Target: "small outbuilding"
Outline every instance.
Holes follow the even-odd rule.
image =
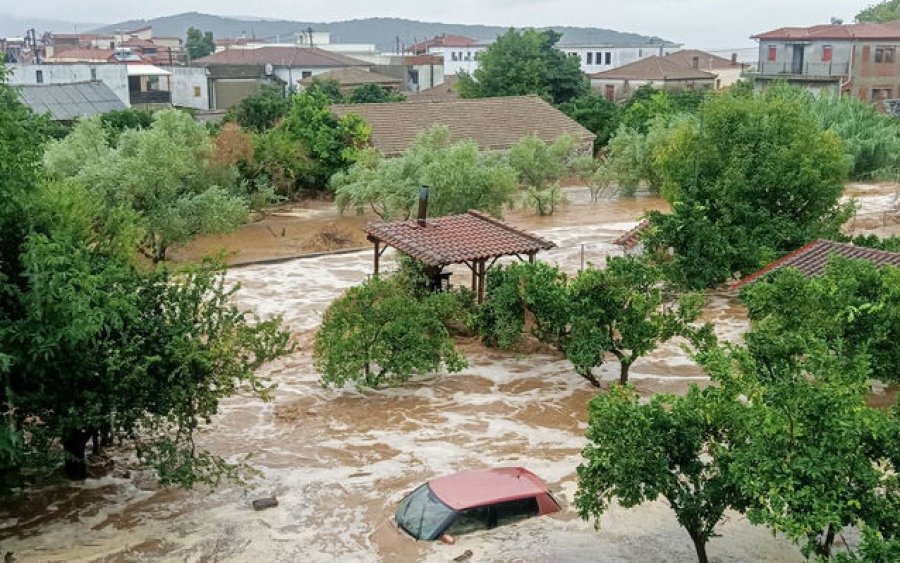
[[[368,240],[374,244],[374,273],[378,275],[380,258],[388,246],[426,265],[426,273],[432,281],[432,289],[440,289],[449,279],[449,273],[443,272],[444,267],[453,264],[464,264],[472,271],[471,286],[479,302],[484,299],[486,272],[502,256],[515,256],[532,263],[538,251],[556,247],[554,243],[505,223],[480,211],[472,210],[462,214],[439,217],[425,220],[424,207],[420,206],[419,218],[401,221],[369,223],[364,227]]]

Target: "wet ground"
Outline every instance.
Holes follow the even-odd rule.
[[[578,518],[572,508],[588,403],[595,392],[559,355],[543,353],[520,356],[486,349],[473,340],[458,342],[470,365],[461,374],[432,376],[397,388],[374,391],[322,389],[309,361],[312,336],[324,309],[341,292],[371,273],[371,250],[235,268],[228,276],[241,284],[239,304],[264,316],[281,314],[300,344],[298,352],[267,367],[265,371],[279,386],[271,404],[237,396],[224,402],[219,417],[197,437],[199,445],[234,460],[246,460],[262,474],[245,489],[232,486],[190,491],[162,489],[141,472],[120,456],[116,471],[100,479],[24,493],[0,509],[0,552],[13,552],[19,561],[448,561],[470,549],[473,561],[689,561],[695,558],[690,541],[663,500],[627,510],[615,507],[603,518],[600,532]],[[459,470],[502,465],[523,465],[545,478],[563,505],[562,513],[460,538],[455,546],[410,541],[393,527],[389,518],[401,497],[427,478]],[[663,202],[649,197],[590,204],[583,189],[568,191],[573,203],[558,216],[542,219],[511,212],[506,219],[555,241],[561,247],[541,256],[575,272],[583,260],[598,262],[617,249],[609,241],[633,226],[644,209],[665,207]],[[799,551],[789,543],[731,513],[708,548],[711,561],[800,561]],[[675,342],[669,344],[632,366],[632,380],[643,394],[684,391],[689,384],[707,381]],[[738,338],[747,322],[732,294],[713,293],[705,314],[724,338]],[[361,219],[337,219],[332,209],[320,208],[316,225],[301,228],[301,220],[284,219],[284,229],[297,229],[297,245],[308,234],[337,221],[341,228]],[[248,237],[243,258],[279,255],[272,247]],[[280,506],[263,512],[252,511],[251,499],[275,494]],[[617,377],[616,364],[601,369],[605,380]]]

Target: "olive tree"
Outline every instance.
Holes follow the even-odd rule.
[[[431,188],[429,199],[429,214],[436,216],[465,212],[470,209],[477,209],[499,216],[503,208],[513,204],[517,186],[516,172],[499,154],[483,151],[471,140],[453,142],[448,129],[442,126],[435,126],[421,134],[413,144],[399,157],[385,159],[372,149],[365,151],[347,171],[337,173],[331,181],[340,210],[353,209],[360,214],[368,208],[384,219],[405,218],[409,216],[417,200],[419,186],[425,184]]]
[[[71,136],[48,145],[44,160],[49,176],[58,179],[69,178],[91,190],[95,196],[110,206],[130,210],[143,233],[138,249],[154,262],[165,261],[170,247],[186,243],[195,236],[230,232],[247,221],[249,216],[248,199],[234,166],[217,162],[213,157],[213,144],[205,128],[182,111],[165,111],[155,114],[153,124],[149,129],[128,129],[121,134],[115,147],[109,145],[98,122],[90,120],[79,122]]]
[[[580,154],[577,142],[571,135],[563,135],[550,144],[533,135],[524,138],[511,147],[507,153],[507,159],[518,175],[520,184],[526,189],[525,197],[528,204],[534,208],[539,215],[551,215],[564,199],[559,185],[562,180],[577,177],[584,178],[592,176],[594,160],[591,156]]]

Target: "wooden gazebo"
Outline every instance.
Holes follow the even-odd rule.
[[[391,247],[423,263],[430,269],[433,276],[439,276],[445,266],[452,264],[464,264],[472,271],[472,290],[476,293],[479,303],[484,299],[486,271],[502,256],[514,256],[533,262],[538,251],[555,247],[554,243],[505,223],[475,209],[466,213],[425,220],[424,213],[419,216],[424,218],[390,222],[369,223],[364,227],[368,240],[374,244],[374,273],[378,275],[380,258],[386,248]]]

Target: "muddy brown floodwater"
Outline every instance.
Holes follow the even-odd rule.
[[[691,542],[663,500],[627,510],[615,506],[604,516],[600,532],[578,518],[572,507],[586,421],[586,405],[595,393],[558,354],[539,353],[522,356],[486,349],[474,340],[458,342],[470,365],[462,374],[430,376],[396,388],[373,391],[323,389],[309,358],[312,336],[327,303],[371,273],[371,250],[233,268],[228,278],[243,285],[237,297],[240,305],[263,316],[282,315],[299,342],[299,351],[264,368],[278,387],[274,400],[266,404],[241,395],[224,401],[215,422],[197,437],[200,446],[233,460],[246,460],[262,474],[245,489],[233,486],[185,491],[158,487],[125,456],[116,458],[118,469],[104,478],[22,492],[0,508],[0,552],[13,552],[18,561],[448,561],[470,549],[473,561],[689,561],[695,558]],[[456,470],[521,464],[546,479],[563,506],[561,513],[459,538],[455,546],[412,541],[394,529],[390,519],[401,496],[429,478]],[[634,225],[644,209],[665,207],[664,202],[651,197],[589,203],[585,190],[567,190],[572,203],[555,217],[539,218],[511,212],[506,219],[555,241],[560,247],[541,256],[574,273],[583,259],[598,263],[618,250],[609,242]],[[364,218],[338,218],[332,209],[322,206],[306,215],[319,218],[279,217],[244,230],[238,236],[206,240],[180,254],[185,259],[224,245],[239,251],[236,261],[295,254],[306,237],[328,226],[357,231]],[[797,547],[730,513],[707,548],[712,561],[801,561]],[[676,343],[670,343],[633,365],[631,377],[641,393],[682,392],[691,384],[707,381]],[[722,338],[737,339],[746,327],[746,317],[732,294],[711,292],[704,318],[714,321]],[[275,494],[279,507],[255,513],[251,499]],[[273,225],[281,222],[290,245],[271,244],[281,233]],[[604,380],[616,379],[616,365],[601,369]]]

